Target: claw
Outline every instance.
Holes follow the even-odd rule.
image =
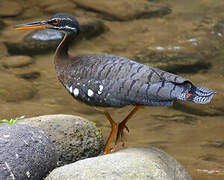
[[[128,127],[125,125],[124,124],[124,128],[127,130],[128,134],[130,132]]]
[[[114,148],[111,149],[110,152],[115,152],[117,149],[117,145],[115,145]]]

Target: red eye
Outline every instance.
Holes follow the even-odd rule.
[[[58,19],[55,19],[51,22],[55,25],[58,25],[59,24],[59,20]]]

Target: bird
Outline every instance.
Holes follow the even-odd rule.
[[[107,54],[84,54],[73,56],[68,53],[70,43],[78,36],[80,30],[80,26],[78,21],[71,15],[63,13],[58,13],[46,20],[30,23],[18,25],[14,27],[16,30],[31,29],[38,29],[43,28],[52,29],[64,33],[64,37],[61,41],[56,50],[54,57],[54,64],[57,76],[59,80],[66,89],[75,99],[88,105],[102,110],[109,121],[111,125],[111,131],[104,148],[103,154],[114,152],[117,148],[120,140],[123,141],[123,133],[125,129],[129,132],[129,130],[126,124],[139,109],[144,106],[171,106],[175,100],[191,101],[200,104],[205,104],[210,102],[215,92],[211,90],[194,84],[189,80],[183,77],[152,67],[142,64],[124,57]],[[133,110],[119,123],[115,123],[107,109],[110,108],[121,108],[125,106],[133,106]],[[115,144],[111,150],[110,145],[115,135],[116,135]]]

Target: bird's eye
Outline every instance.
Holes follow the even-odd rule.
[[[59,20],[58,19],[55,19],[51,22],[55,25],[58,25],[59,24]]]

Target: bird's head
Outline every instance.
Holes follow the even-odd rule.
[[[15,26],[16,31],[17,30],[30,29],[38,29],[45,28],[52,29],[56,30],[61,31],[68,34],[78,34],[80,30],[80,27],[78,21],[73,17],[67,14],[64,14],[60,13],[53,16],[47,20],[25,24],[23,24]]]

